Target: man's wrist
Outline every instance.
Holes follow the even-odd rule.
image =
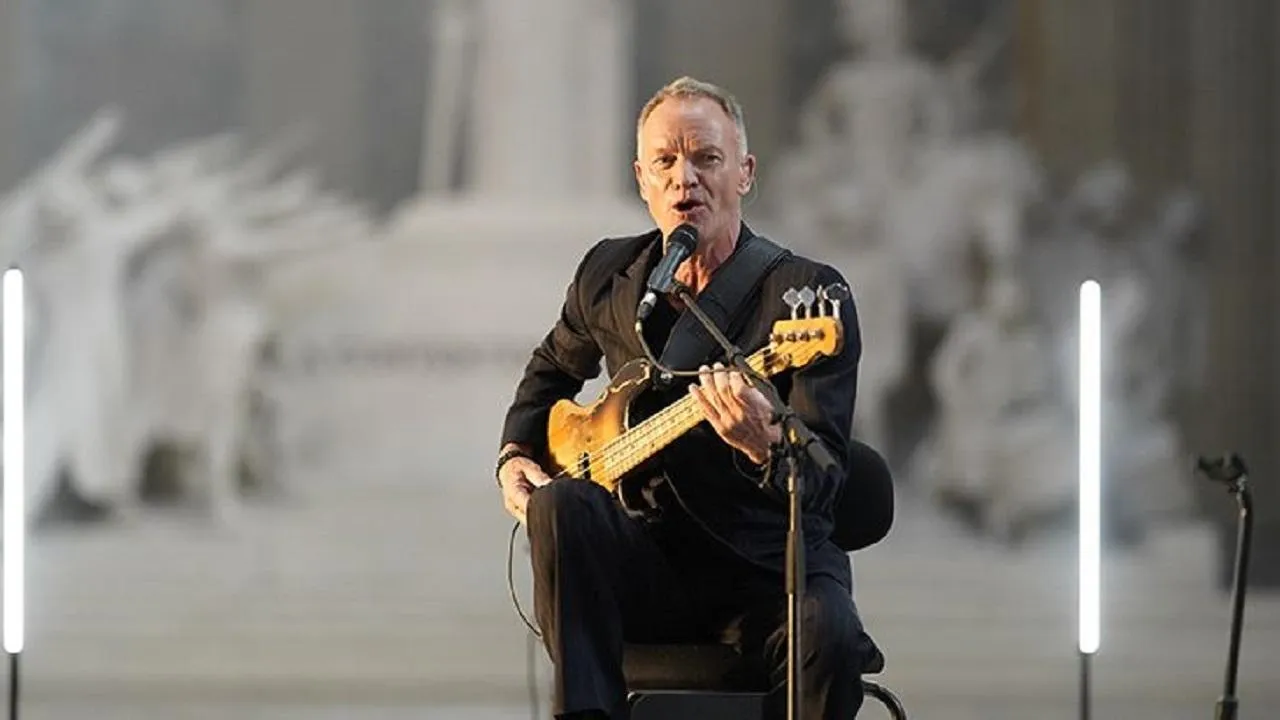
[[[528,458],[532,458],[532,454],[526,447],[512,443],[508,443],[500,452],[495,465],[495,479],[498,485],[501,486],[501,470],[509,461],[519,457]]]
[[[754,449],[750,452],[744,453],[751,462],[760,466],[767,464],[780,446],[782,442],[782,432],[774,426],[771,426],[770,431],[763,440],[763,445]]]

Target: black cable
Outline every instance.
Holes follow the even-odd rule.
[[[671,377],[700,377],[713,374],[715,369],[681,371],[663,365],[653,352],[643,333],[643,319],[637,318],[634,329],[647,361],[653,366],[658,373]],[[759,389],[759,383],[767,382],[765,378],[752,368],[747,367],[746,372],[742,373],[748,384]],[[675,292],[683,291],[688,292],[690,288],[676,283]],[[724,369],[741,372],[740,368],[730,366]],[[697,302],[690,297],[690,302]]]
[[[527,616],[522,608],[514,586],[514,563],[513,559],[515,538],[520,528],[520,524],[517,520],[513,525],[509,541],[507,564],[507,576],[510,596],[514,607],[526,626],[535,637],[542,639],[542,633]]]
[[[510,596],[515,609],[530,632],[527,637],[526,654],[526,677],[530,703],[531,720],[540,720],[540,705],[537,687],[536,648],[537,644],[534,640],[542,638],[541,632],[526,615],[521,606],[514,585],[514,543],[521,524],[517,521],[513,525],[509,541],[507,564],[507,577]]]
[[[535,636],[530,633],[527,637],[526,660],[527,678],[530,706],[531,720],[540,720],[540,705],[537,687],[538,682],[536,660],[537,645]]]

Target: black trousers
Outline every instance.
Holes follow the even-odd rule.
[[[782,574],[748,563],[692,524],[669,520],[654,524],[628,516],[605,489],[583,480],[561,479],[534,491],[527,510],[536,613],[547,651],[555,666],[554,713],[560,717],[601,710],[615,720],[628,718],[622,662],[624,643],[671,643],[719,640],[739,643],[743,653],[757,653],[763,660],[777,689],[786,686],[786,597]],[[860,671],[875,646],[865,634],[849,589],[829,575],[809,574],[803,604],[803,692],[807,719],[851,720],[862,704]],[[767,702],[767,717],[784,717],[785,692],[773,692]]]

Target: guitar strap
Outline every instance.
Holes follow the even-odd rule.
[[[695,302],[725,335],[732,340],[746,316],[747,299],[758,292],[761,284],[770,271],[792,253],[764,237],[747,232],[733,253],[714,274],[710,283],[695,297]],[[660,364],[675,370],[690,370],[708,361],[720,347],[691,311],[686,309],[677,317],[659,359]],[[625,483],[618,484],[616,493],[625,511],[632,516],[652,521],[660,517],[662,504],[655,494],[668,477],[664,473],[653,476],[637,488]],[[659,387],[665,387],[667,383],[658,377],[654,383]]]
[[[764,237],[751,233],[744,239],[721,267],[714,273],[710,282],[695,298],[695,302],[725,335],[732,340],[746,314],[747,299],[758,293],[760,285],[774,267],[791,255],[789,251]],[[720,347],[691,311],[686,309],[679,316],[673,327],[659,359],[662,365],[677,370],[691,370],[706,362]]]

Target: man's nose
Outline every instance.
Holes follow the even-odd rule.
[[[691,159],[684,158],[677,162],[674,171],[674,178],[678,186],[682,188],[694,186],[698,185],[698,178],[695,166]]]

